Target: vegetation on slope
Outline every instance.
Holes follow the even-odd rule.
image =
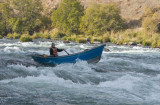
[[[120,16],[121,12],[119,6],[116,4],[103,4],[91,3],[88,8],[84,8],[79,1],[75,0],[63,0],[56,9],[53,9],[51,16],[44,16],[42,2],[39,0],[14,0],[10,1],[8,0],[4,0],[4,2],[0,3],[0,35],[5,36],[8,38],[15,39],[20,38],[21,41],[31,41],[31,39],[36,39],[40,38],[51,39],[61,38],[64,40],[70,40],[75,41],[79,43],[84,43],[88,41],[92,43],[97,42],[101,43],[104,42],[110,42],[118,44],[128,44],[130,43],[141,44],[145,46],[160,47],[160,34],[159,36],[160,28],[160,14],[159,16],[160,8],[147,8],[146,11],[141,19],[144,30],[140,30],[128,29],[125,24],[127,22]]]
[[[21,42],[31,42],[32,40],[31,36],[27,34],[25,34],[21,36],[20,39]]]
[[[121,16],[120,15],[120,10],[117,5],[113,4],[109,4],[105,5],[93,3],[85,10],[85,13],[81,20],[81,29],[84,34],[89,35],[102,35],[107,32],[110,31],[118,31],[124,29],[124,22]]]
[[[80,21],[80,20],[83,15],[84,9],[82,5],[76,0],[63,0],[59,5],[59,7],[55,10],[53,11],[52,16],[52,25],[62,31],[66,33],[67,34],[75,33],[79,33]]]

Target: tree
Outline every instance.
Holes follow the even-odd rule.
[[[83,15],[84,8],[83,7],[77,0],[63,0],[60,4],[58,8],[57,9],[53,11],[52,16],[52,25],[60,30],[61,30],[66,33],[78,33],[79,31],[80,24],[80,20]]]
[[[1,17],[0,24],[0,32],[3,31],[2,35],[3,34],[5,34],[14,32],[21,33],[29,32],[29,34],[33,34],[35,30],[36,31],[39,31],[41,27],[42,22],[41,21],[41,13],[43,9],[42,6],[41,0],[4,0],[4,2],[2,3],[0,3],[0,19]]]
[[[9,22],[11,25],[12,32],[21,33],[22,33],[23,29],[22,22],[19,18],[13,18],[9,20]]]
[[[146,31],[153,32],[160,32],[160,25],[159,27],[160,23],[160,9],[156,8],[146,8],[144,15],[142,18],[142,25]]]
[[[10,19],[14,16],[13,9],[11,8],[9,3],[11,3],[7,0],[6,0],[2,3],[0,3],[0,34],[5,35],[11,31],[10,28],[11,30],[10,26],[11,27],[9,23]]]
[[[41,19],[42,23],[41,27],[42,25],[41,30],[43,30],[43,31],[48,29],[49,31],[51,29],[52,23],[51,18],[46,16],[42,16]]]
[[[105,32],[113,30],[113,31],[117,31],[123,29],[124,21],[123,21],[121,16],[120,15],[120,10],[117,5],[113,4],[102,5],[100,4],[93,3],[85,10],[85,14],[82,18],[81,23],[81,31],[85,33],[85,34],[92,35],[100,35],[105,33]]]
[[[12,6],[15,12],[16,17],[18,18],[17,20],[17,24],[19,24],[21,26],[20,24],[22,24],[23,27],[21,31],[23,32],[27,32],[26,31],[30,33],[28,34],[33,34],[34,31],[38,31],[40,29],[41,19],[40,21],[41,15],[42,10],[43,10],[41,1],[39,0],[13,0],[11,3]]]

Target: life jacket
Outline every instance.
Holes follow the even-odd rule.
[[[53,52],[54,57],[55,56],[58,56],[57,48],[52,48]]]

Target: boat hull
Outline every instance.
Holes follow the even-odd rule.
[[[35,60],[33,61],[35,61],[39,63],[47,65],[47,64],[50,65],[55,65],[65,63],[76,63],[77,60],[83,60],[88,62],[89,63],[95,63],[100,62],[98,61],[102,58],[101,57],[105,44],[102,45],[89,50],[84,51],[79,53],[68,55],[56,57],[49,56],[45,57],[42,55],[35,55],[31,57]]]

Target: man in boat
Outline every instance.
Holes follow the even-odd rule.
[[[52,43],[50,49],[50,56],[58,57],[56,56],[58,56],[58,52],[60,52],[64,50],[65,49],[59,49],[55,47],[55,43]]]

